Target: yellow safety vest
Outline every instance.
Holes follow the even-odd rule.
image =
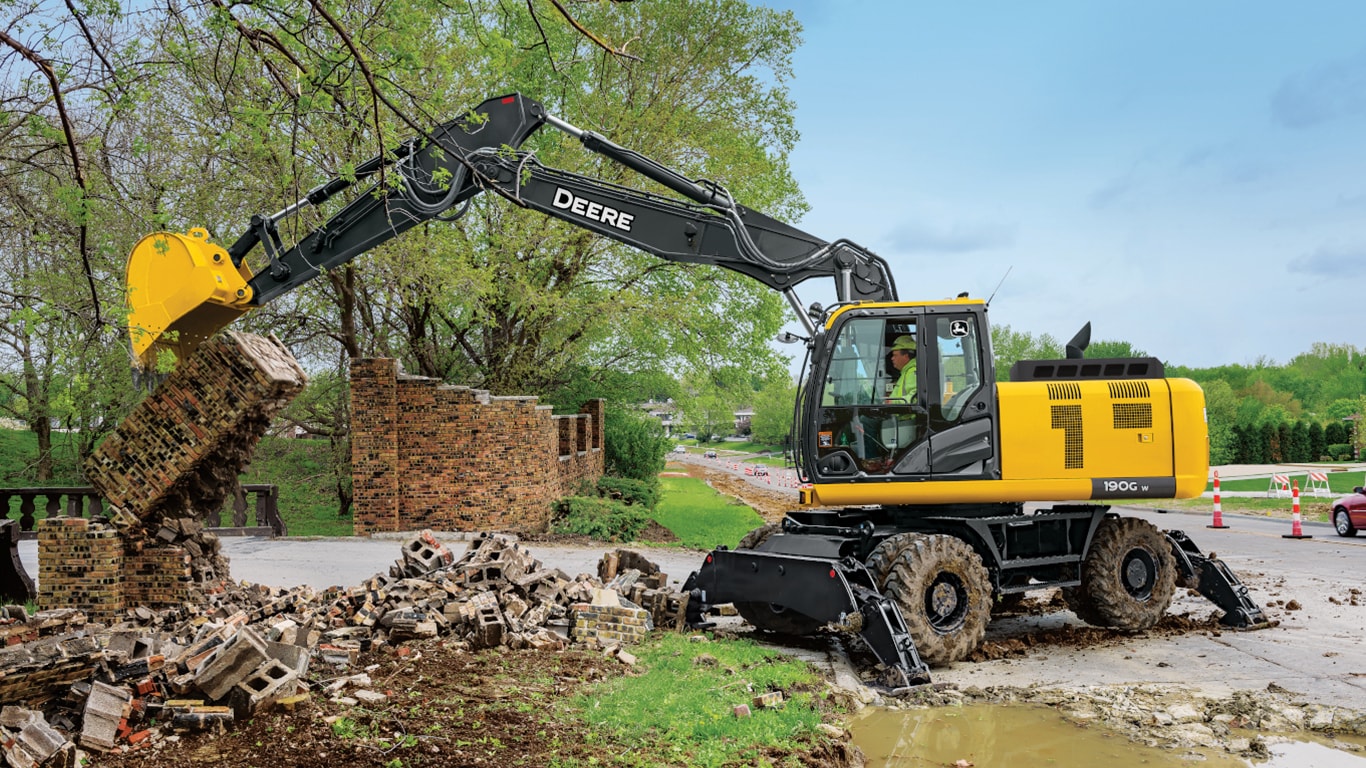
[[[916,360],[911,360],[900,372],[900,376],[892,388],[891,399],[892,404],[913,403],[916,398]]]

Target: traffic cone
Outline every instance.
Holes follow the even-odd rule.
[[[1297,539],[1312,538],[1312,535],[1305,535],[1302,531],[1301,512],[1300,507],[1299,496],[1298,479],[1293,483],[1292,496],[1293,501],[1292,512],[1292,534],[1283,535],[1283,538],[1292,538]]]
[[[1213,474],[1213,515],[1212,524],[1206,528],[1223,529],[1230,527],[1223,523],[1221,509],[1220,482],[1218,472],[1216,469]]]

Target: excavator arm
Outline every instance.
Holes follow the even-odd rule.
[[[425,221],[457,219],[470,198],[489,190],[518,205],[558,218],[667,260],[721,266],[746,275],[785,295],[809,330],[814,330],[792,289],[809,278],[831,277],[839,301],[894,301],[897,293],[886,261],[848,240],[827,242],[739,204],[719,184],[691,180],[650,159],[548,114],[541,104],[516,94],[487,100],[470,112],[357,167],[351,175],[324,183],[276,214],[254,216],[246,231],[226,250],[211,242],[202,228],[183,234],[158,232],[141,239],[129,257],[127,280],[133,350],[142,366],[152,365],[161,349],[172,349],[183,359],[202,342],[249,310],[262,305]],[[545,124],[566,132],[588,148],[664,186],[684,199],[645,192],[542,165],[520,146]],[[390,175],[354,198],[325,223],[286,248],[278,224],[307,206],[318,206],[344,191],[383,173]],[[266,261],[253,271],[246,258],[260,244]]]

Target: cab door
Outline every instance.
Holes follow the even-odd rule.
[[[924,335],[933,352],[924,356],[922,375],[928,421],[928,435],[921,454],[908,456],[895,470],[898,474],[931,474],[938,478],[957,476],[967,478],[993,477],[996,471],[993,365],[989,365],[991,350],[980,312],[956,311],[932,314],[924,319]]]

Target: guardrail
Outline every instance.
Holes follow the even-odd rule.
[[[105,502],[94,487],[87,486],[15,487],[0,488],[0,521],[13,520],[13,501],[18,500],[18,514],[19,538],[35,538],[39,510],[43,517],[84,517],[91,518],[103,515]],[[279,489],[275,484],[245,484],[240,486],[243,492],[234,499],[230,528],[223,526],[222,510],[214,510],[203,513],[199,519],[208,529],[223,533],[245,532],[248,527],[246,494],[254,495],[255,526],[269,528],[273,536],[287,536],[287,528],[278,511]]]

